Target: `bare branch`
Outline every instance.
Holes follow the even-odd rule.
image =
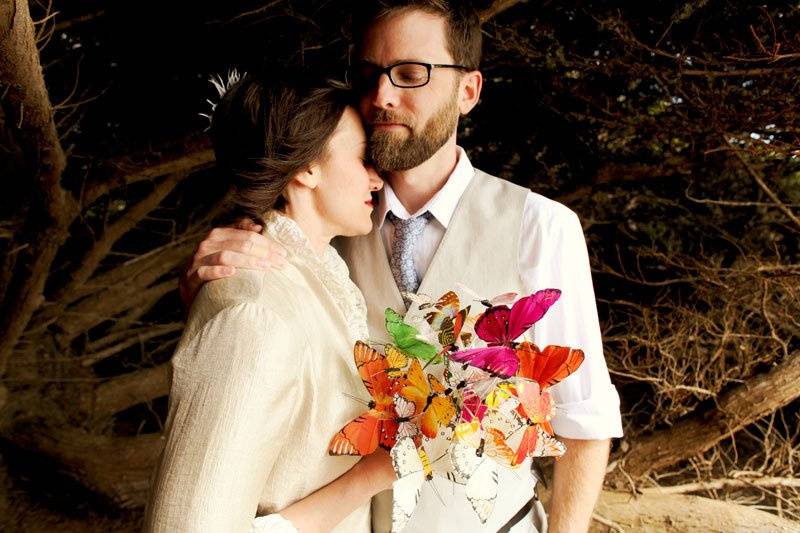
[[[115,414],[139,403],[148,402],[169,393],[170,379],[170,364],[166,363],[161,365],[121,376],[110,380],[97,387],[94,397],[94,405],[93,416],[100,417]]]
[[[78,287],[82,286],[90,277],[118,240],[140,222],[146,215],[159,206],[160,202],[166,197],[185,176],[184,174],[171,174],[166,177],[153,191],[128,210],[119,220],[107,227],[101,238],[96,242],[92,248],[81,260],[78,269],[71,274],[70,280],[65,286],[54,298],[59,300],[70,301],[72,292]]]
[[[113,356],[130,347],[154,338],[181,330],[183,327],[183,323],[172,323],[163,325],[149,326],[131,331],[124,331],[113,334],[115,337],[122,334],[126,337],[121,342],[114,344],[100,351],[92,352],[80,358],[81,366],[90,366],[102,360]]]
[[[630,451],[624,459],[624,469],[634,477],[678,463],[711,448],[715,444],[781,407],[800,397],[800,388],[796,385],[800,379],[800,353],[796,352],[765,374],[757,376],[721,395],[717,401],[717,407],[707,414],[680,421],[670,428],[657,431],[632,443]]]
[[[81,201],[83,206],[89,206],[100,197],[118,187],[156,178],[170,174],[180,174],[187,175],[211,164],[215,158],[208,139],[205,135],[189,137],[178,142],[169,144],[147,153],[130,156],[108,161],[99,172],[100,176],[88,184],[83,192]]]
[[[495,0],[491,5],[482,11],[479,15],[481,23],[484,23],[498,15],[500,13],[510,8],[519,3],[520,0]]]

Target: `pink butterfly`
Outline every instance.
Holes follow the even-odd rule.
[[[475,331],[478,336],[487,343],[486,347],[463,350],[452,354],[450,358],[457,362],[466,363],[481,369],[496,377],[507,378],[516,374],[519,367],[519,359],[516,353],[516,340],[535,323],[542,318],[547,311],[560,297],[561,291],[557,289],[545,289],[516,301],[510,309],[507,305],[497,305],[486,310],[476,321]]]

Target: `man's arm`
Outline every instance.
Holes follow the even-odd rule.
[[[594,505],[601,490],[608,459],[609,439],[623,436],[618,395],[612,383],[606,366],[591,274],[590,262],[584,234],[578,217],[565,207],[537,195],[530,194],[525,207],[520,243],[520,271],[529,291],[550,287],[562,289],[561,297],[534,329],[534,339],[539,346],[556,345],[569,346],[584,350],[585,360],[574,373],[550,389],[556,405],[556,412],[551,422],[556,434],[567,446],[566,455],[556,462],[549,515],[551,530],[555,532],[574,531],[584,532],[588,529]]]
[[[586,532],[589,527],[593,510],[602,489],[609,455],[610,440],[578,440],[558,437],[567,447],[567,453],[555,463],[553,487],[548,523],[549,521],[549,533]]]
[[[237,268],[264,270],[285,265],[286,251],[278,244],[261,234],[262,226],[248,219],[244,219],[233,227],[221,227],[212,229],[203,241],[199,243],[185,271],[179,281],[179,293],[186,309],[190,307],[199,289],[205,282],[231,276],[235,273]]]

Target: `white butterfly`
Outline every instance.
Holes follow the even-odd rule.
[[[408,437],[415,438],[420,434],[419,428],[414,419],[416,412],[416,407],[414,403],[408,400],[399,394],[395,394],[393,399],[398,422],[397,439]]]
[[[506,443],[502,431],[492,428],[482,430],[477,420],[470,423],[460,424],[456,431],[456,438],[450,446],[450,455],[454,469],[452,480],[465,485],[465,495],[482,523],[486,522],[494,507],[498,490],[498,464],[509,465],[513,462],[514,452]]]
[[[396,533],[402,530],[414,512],[419,498],[423,482],[432,479],[432,471],[427,455],[422,449],[421,454],[411,437],[399,438],[391,451],[392,463],[398,478],[393,485],[392,533]]]

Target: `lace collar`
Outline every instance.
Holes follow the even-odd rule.
[[[350,278],[348,266],[331,245],[327,245],[322,254],[317,254],[313,249],[311,243],[298,224],[291,218],[272,210],[264,218],[266,223],[264,233],[285,247],[290,255],[294,255],[313,271],[336,301],[346,321],[352,340],[365,340],[368,336],[366,305],[362,293]]]

